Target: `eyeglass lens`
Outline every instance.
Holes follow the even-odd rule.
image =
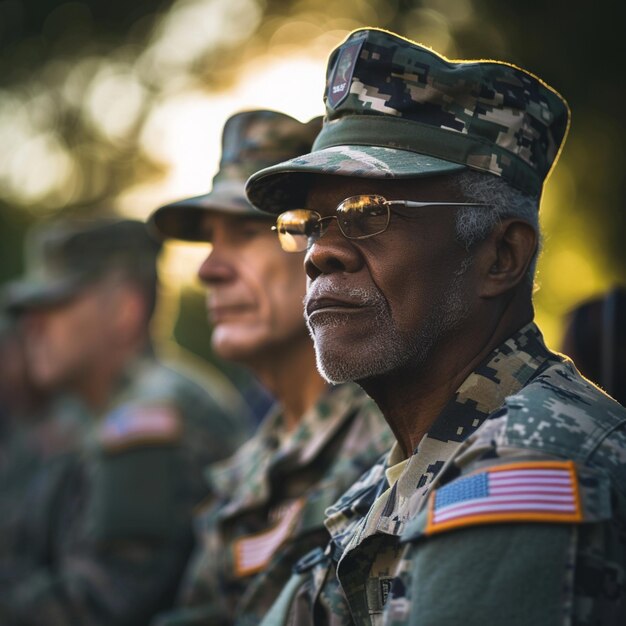
[[[316,212],[303,209],[286,211],[278,217],[276,227],[281,247],[288,252],[300,252],[306,250],[309,244],[309,237],[319,238],[319,233],[316,237],[314,232],[319,232],[320,228],[320,221],[321,216]]]
[[[389,211],[384,199],[380,196],[370,195],[352,196],[344,201],[337,207],[337,218],[341,232],[348,238],[357,239],[370,237],[385,231],[389,222]],[[317,212],[304,209],[299,209],[285,212],[278,217],[277,224],[277,231],[281,245],[284,250],[292,252],[303,251],[323,235],[331,218],[322,218]]]
[[[389,211],[384,199],[380,196],[370,195],[360,195],[351,197],[343,201],[337,208],[337,217],[341,231],[346,237],[356,239],[368,237],[384,232],[388,225],[389,219]]]

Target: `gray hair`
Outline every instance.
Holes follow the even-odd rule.
[[[475,244],[486,238],[496,224],[506,217],[517,217],[529,223],[537,232],[539,239],[539,244],[529,266],[527,278],[531,286],[534,281],[537,260],[541,246],[541,233],[539,223],[539,199],[524,193],[512,187],[500,177],[471,170],[468,170],[454,177],[454,182],[459,190],[468,201],[489,204],[492,208],[474,207],[461,208],[457,213],[456,229],[458,239],[465,245],[468,250]]]

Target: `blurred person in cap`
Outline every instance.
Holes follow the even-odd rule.
[[[247,184],[248,199],[258,208],[278,216],[277,229],[286,249],[306,250],[305,267],[309,279],[305,307],[321,373],[331,382],[357,381],[379,405],[397,440],[384,462],[376,465],[327,511],[326,525],[332,537],[327,549],[311,553],[296,565],[294,574],[263,624],[417,624],[438,625],[626,624],[626,410],[579,374],[570,360],[548,351],[533,318],[533,276],[539,241],[538,210],[543,183],[560,152],[569,124],[569,106],[552,88],[522,69],[494,61],[449,61],[428,48],[385,31],[364,28],[351,34],[328,58],[325,123],[310,153],[255,173]]]
[[[88,221],[64,221],[44,225],[35,233],[31,248],[31,271],[8,292],[9,306],[23,317],[27,361],[34,381],[42,389],[71,392],[80,398],[91,418],[78,452],[53,459],[39,475],[28,495],[29,513],[21,541],[25,566],[20,569],[20,576],[0,589],[0,622],[4,625],[88,625],[147,624],[153,614],[170,605],[192,547],[191,508],[208,494],[201,473],[204,466],[233,452],[246,436],[244,405],[228,406],[224,381],[216,378],[209,389],[187,375],[159,362],[150,341],[149,324],[157,299],[156,259],[161,246],[149,234],[144,223],[129,220],[103,219]]]
[[[155,620],[160,626],[179,624],[257,624],[288,579],[294,563],[311,548],[326,544],[328,537],[322,523],[324,510],[367,468],[391,446],[391,434],[372,400],[355,384],[328,385],[316,370],[313,346],[304,322],[301,302],[306,290],[301,255],[285,254],[271,229],[272,219],[255,211],[245,199],[244,182],[254,171],[309,151],[321,124],[318,118],[304,124],[282,113],[262,110],[234,114],[224,125],[220,167],[209,193],[160,208],[152,217],[152,223],[163,236],[211,243],[211,251],[197,273],[208,289],[207,308],[213,326],[212,345],[218,356],[248,366],[279,402],[265,418],[254,437],[231,458],[208,469],[206,475],[215,497],[197,512],[197,548],[182,585],[178,609]]]
[[[615,287],[606,293],[579,304],[567,316],[566,328],[561,349],[573,360],[582,374],[599,385],[610,395],[622,404],[626,404],[626,287]]]

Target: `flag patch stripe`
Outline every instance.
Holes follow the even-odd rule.
[[[514,485],[518,484],[525,485],[530,478],[535,482],[541,482],[541,484],[558,486],[559,485],[565,486],[569,484],[569,480],[567,477],[555,478],[549,478],[526,476],[527,477],[511,478],[503,478],[493,477],[492,480],[495,484],[502,485]]]
[[[522,506],[536,502],[542,502],[558,504],[568,504],[575,507],[576,503],[573,495],[561,495],[555,496],[547,494],[536,494],[524,494],[493,496],[483,498],[477,498],[470,501],[444,507],[440,509],[435,508],[435,518],[445,513],[463,510],[464,508],[482,505],[516,504]]]
[[[507,486],[509,487],[494,486],[491,492],[495,494],[504,493],[526,493],[567,494],[571,493],[571,488],[564,486],[555,487],[551,486],[545,487],[539,486],[535,489],[531,489],[526,485],[521,485],[519,486]]]
[[[430,497],[426,534],[474,524],[519,521],[580,521],[581,515],[577,479],[573,462],[557,462],[516,464],[491,468],[483,472],[458,479],[436,490]]]

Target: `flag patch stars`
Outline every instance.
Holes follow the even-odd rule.
[[[571,461],[557,462],[544,462],[520,463],[493,467],[482,472],[458,479],[430,494],[428,521],[425,531],[427,535],[466,526],[490,523],[513,522],[579,522],[582,518],[578,482],[574,465]]]

